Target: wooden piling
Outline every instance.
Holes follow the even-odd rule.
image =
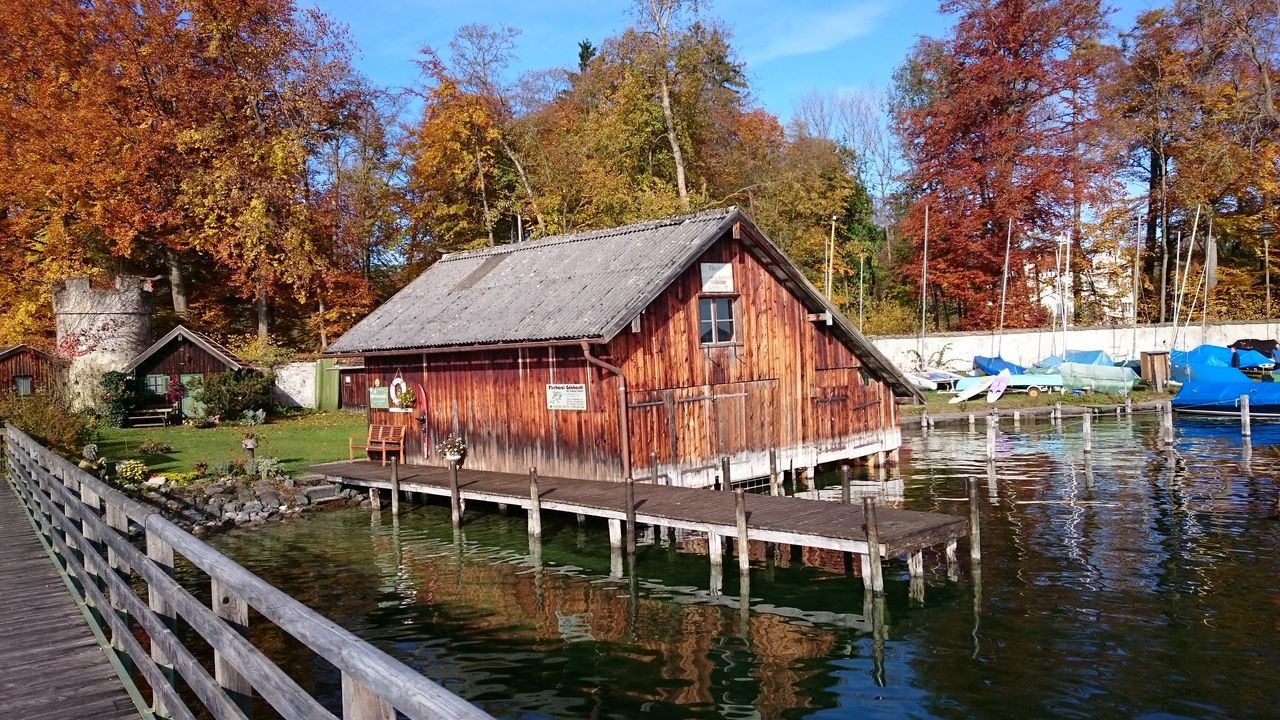
[[[609,518],[608,523],[610,542],[610,548],[613,550],[620,550],[622,547],[622,533],[621,520],[614,518]]]
[[[1124,411],[1126,415],[1132,415],[1132,397],[1125,396]]]
[[[1162,431],[1161,433],[1162,441],[1166,444],[1171,444],[1174,438],[1173,425],[1173,418],[1171,402],[1165,402],[1160,407]]]
[[[850,504],[851,500],[851,470],[849,464],[843,464],[840,466],[841,488],[841,502],[844,504]]]
[[[972,433],[976,428],[976,421],[975,414],[971,412],[968,414],[968,418],[969,428]]]
[[[771,448],[769,451],[770,475],[770,494],[773,496],[779,496],[782,494],[779,479],[779,473],[777,463],[777,454],[776,449]]]
[[[399,459],[394,456],[391,459],[390,481],[391,487],[391,509],[393,517],[400,515],[400,488],[399,473],[398,469],[399,465]]]
[[[1249,400],[1249,394],[1240,395],[1239,401],[1240,411],[1241,433],[1243,437],[1251,437],[1251,424]]]
[[[970,476],[968,480],[968,493],[970,505],[970,541],[971,561],[975,564],[979,563],[981,558],[980,539],[980,511],[978,499],[978,483],[976,477]]]
[[[542,537],[541,515],[541,507],[538,475],[535,467],[530,467],[529,473],[530,489],[530,506],[528,516],[528,533],[532,538],[539,539]]]
[[[866,541],[868,548],[868,566],[870,570],[870,590],[877,595],[882,595],[884,591],[883,577],[875,498],[863,498]],[[869,578],[864,578],[865,584]]]
[[[996,454],[996,427],[989,425],[987,430],[986,447],[986,458],[990,461],[994,461]]]
[[[634,479],[629,477],[625,480],[626,542],[626,552],[629,557],[633,557],[636,550],[636,519],[635,504]]]
[[[451,519],[452,524],[455,529],[460,528],[462,521],[462,512],[461,501],[458,477],[458,460],[449,460],[448,464],[450,487]]]
[[[740,489],[735,492],[735,505],[737,528],[737,548],[740,574],[744,575],[748,574],[750,559],[747,524],[747,517],[745,501],[745,492]]]
[[[1055,402],[1053,410],[1053,421],[1056,423],[1062,421],[1062,407],[1061,402]]]
[[[1087,454],[1092,452],[1092,412],[1086,411],[1083,417],[1083,451]]]
[[[721,457],[721,491],[731,491],[732,487],[730,472],[730,459],[727,455]]]
[[[1017,409],[1012,412],[1012,420],[1014,428],[1016,429],[1020,427],[1020,413]]]
[[[370,488],[368,491],[369,502],[373,510],[381,510],[382,505],[381,500],[380,489],[374,488]]]

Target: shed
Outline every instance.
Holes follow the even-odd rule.
[[[336,371],[338,375],[338,409],[353,411],[364,411],[368,409],[368,390],[366,368],[362,358],[339,358],[336,364]]]
[[[627,477],[694,487],[715,483],[723,457],[729,459],[734,480],[766,476],[772,468],[803,467],[867,456],[883,460],[900,446],[897,403],[921,401],[919,391],[807,280],[799,269],[737,208],[729,208],[445,256],[326,349],[327,354],[364,357],[370,399],[369,422],[406,426],[406,462],[442,464],[431,448],[451,431],[463,436],[468,446],[465,465],[472,469],[526,473],[531,466],[546,475],[611,480]],[[412,407],[398,407],[398,394],[379,389],[393,386],[416,395]]]
[[[145,407],[169,406],[167,398],[171,381],[176,380],[181,383],[184,389],[181,401],[181,412],[184,417],[203,417],[204,409],[194,400],[194,391],[189,387],[192,381],[228,371],[244,369],[246,365],[229,350],[209,337],[180,325],[170,331],[133,359],[122,371],[135,378],[135,387]]]
[[[48,354],[28,345],[22,344],[0,348],[0,392],[12,392],[20,396],[32,395],[39,387],[47,387],[59,380],[60,368],[56,360]]]

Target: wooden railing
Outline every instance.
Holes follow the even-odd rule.
[[[10,479],[62,564],[110,635],[112,646],[150,688],[154,715],[165,718],[193,718],[203,714],[221,718],[250,718],[256,694],[282,717],[304,720],[336,717],[251,643],[248,630],[250,608],[341,671],[342,717],[348,720],[393,720],[397,711],[411,718],[489,718],[484,712],[283,593],[163,517],[156,509],[131,499],[10,426],[4,432]],[[211,608],[189,592],[173,578],[174,556],[181,555],[210,579]],[[176,633],[179,618],[213,649],[213,676]],[[178,689],[184,684],[205,709],[188,707]],[[135,576],[146,589],[144,597],[133,590]],[[141,640],[133,625],[144,631]]]

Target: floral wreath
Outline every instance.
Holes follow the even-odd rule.
[[[408,388],[406,381],[401,376],[397,375],[391,382],[389,386],[390,397],[391,401],[396,407],[400,407],[400,403],[399,398]]]

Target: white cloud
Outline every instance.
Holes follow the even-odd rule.
[[[880,2],[841,3],[839,7],[831,7],[832,3],[821,3],[822,7],[803,7],[811,3],[745,0],[723,4],[724,17],[729,18],[735,33],[736,45],[749,65],[759,65],[783,58],[819,53],[841,46],[853,39],[871,33],[888,7]]]

